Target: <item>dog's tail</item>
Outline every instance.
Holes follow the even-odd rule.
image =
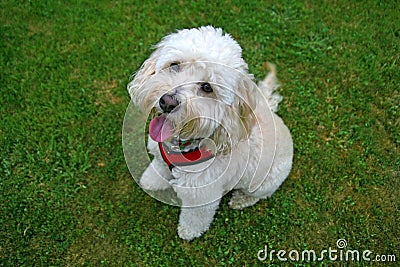
[[[278,106],[281,101],[282,101],[283,97],[277,92],[276,91],[279,87],[280,85],[277,80],[276,73],[276,68],[274,64],[266,62],[263,67],[268,70],[269,68],[269,72],[265,78],[261,81],[259,81],[258,86],[266,98],[268,102],[270,109],[274,112],[278,111]]]

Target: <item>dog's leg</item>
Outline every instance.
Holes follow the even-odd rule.
[[[247,195],[241,190],[235,190],[229,203],[230,208],[235,209],[242,209],[253,205],[259,201],[259,198],[248,195]]]
[[[166,165],[162,162],[156,159],[154,159],[144,172],[140,180],[140,184],[143,189],[155,191],[162,190],[170,188],[169,180],[173,179],[172,178],[171,172],[169,170]]]
[[[178,233],[181,238],[189,241],[197,237],[201,236],[204,232],[208,230],[210,225],[213,220],[214,215],[218,207],[220,200],[215,201],[206,205],[198,207],[183,207],[181,210],[178,229]]]
[[[212,176],[206,172],[195,173],[183,171],[179,172],[179,168],[173,172],[175,179],[170,182],[179,199],[181,200],[182,206],[179,220],[178,233],[181,238],[187,240],[191,240],[202,235],[206,231],[208,230],[210,225],[213,220],[214,216],[224,192],[223,187],[219,182],[208,183],[207,179]]]

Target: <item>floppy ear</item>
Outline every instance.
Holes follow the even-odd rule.
[[[222,119],[221,126],[216,129],[212,138],[216,145],[218,151],[224,154],[229,153],[232,147],[238,144],[239,142],[248,138],[256,122],[255,112],[256,104],[256,98],[255,94],[257,93],[256,86],[252,79],[252,75],[247,74],[239,81],[237,91],[234,97],[235,98],[233,102],[226,111],[224,118]]]
[[[144,99],[143,93],[144,93],[142,88],[144,84],[148,81],[151,76],[155,74],[155,70],[156,62],[158,58],[160,53],[158,49],[152,53],[150,57],[146,60],[144,62],[138,71],[134,75],[133,80],[128,84],[127,88],[132,100],[136,105],[140,105],[142,99]]]
[[[248,138],[254,125],[256,121],[255,113],[254,113],[256,106],[256,96],[258,92],[257,88],[254,82],[252,81],[251,77],[247,77],[244,80],[240,82],[239,89],[239,94],[240,100],[239,98],[238,112],[241,123],[244,126],[242,127],[244,132],[241,134],[243,138]]]

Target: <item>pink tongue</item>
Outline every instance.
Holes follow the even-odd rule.
[[[161,115],[157,117],[153,119],[152,119],[149,125],[149,132],[150,136],[154,141],[158,142],[162,142],[169,138],[172,134],[172,127],[171,122],[164,116],[166,115]]]

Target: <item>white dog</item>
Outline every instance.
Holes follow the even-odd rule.
[[[293,145],[289,130],[275,113],[282,96],[275,92],[278,87],[274,67],[270,64],[271,72],[257,86],[242,57],[240,45],[228,34],[224,34],[221,29],[208,26],[195,29],[185,29],[169,35],[156,45],[153,53],[144,63],[127,87],[134,103],[143,111],[153,116],[149,126],[148,150],[155,157],[140,179],[140,186],[146,190],[156,191],[173,188],[182,205],[177,234],[182,238],[188,240],[198,237],[209,228],[222,196],[228,192],[234,190],[229,204],[231,208],[240,209],[253,205],[260,199],[268,198],[273,194],[289,174],[292,165]]]

